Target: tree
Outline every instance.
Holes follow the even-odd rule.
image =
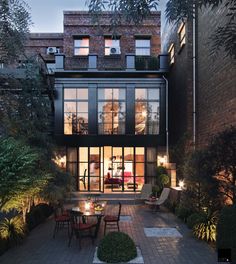
[[[0,113],[1,129],[6,136],[11,136],[15,138],[22,138],[27,141],[28,144],[35,147],[41,147],[43,151],[51,152],[51,145],[52,139],[49,140],[52,129],[52,118],[54,107],[52,92],[52,90],[45,81],[44,76],[41,72],[40,65],[36,62],[36,58],[31,58],[24,64],[25,74],[25,78],[17,79],[13,76],[8,78],[7,81],[9,84],[7,88],[2,87],[1,94],[1,102]]]
[[[236,204],[236,127],[230,127],[222,132],[213,137],[213,138],[207,149],[207,155],[205,161],[208,175],[213,178],[217,180],[218,186],[219,191],[223,196],[229,203]]]
[[[196,16],[198,10],[204,7],[211,8],[214,12],[214,9],[222,4],[227,10],[226,21],[224,25],[217,27],[210,37],[212,49],[212,54],[216,54],[222,47],[227,55],[235,59],[236,57],[236,51],[235,53],[236,47],[236,1],[234,0],[190,0],[168,0],[165,13],[166,13],[167,19],[171,22],[176,22],[180,21],[184,19],[191,19]]]
[[[186,188],[183,194],[184,196],[183,203],[187,203],[186,206],[188,209],[189,207],[194,211],[200,212],[207,208],[214,210],[218,208],[219,204],[218,199],[218,195],[217,191],[216,182],[213,178],[208,176],[208,169],[205,164],[206,156],[207,155],[206,150],[196,150],[186,159],[184,169],[184,177]]]
[[[27,34],[29,33],[29,26],[31,23],[31,19],[28,5],[22,0],[0,0],[0,61],[11,62],[15,60],[18,55],[22,53],[24,49],[24,45],[27,38]]]
[[[37,171],[39,158],[38,154],[33,151],[30,147],[26,146],[21,142],[19,142],[12,138],[8,138],[6,139],[1,139],[0,142],[0,210],[14,197],[20,194],[28,191],[30,186],[35,183],[38,179]]]
[[[208,7],[213,9],[219,6],[223,1],[225,6],[228,10],[227,17],[227,21],[223,27],[218,27],[212,35],[211,37],[213,50],[215,54],[221,46],[223,47],[227,55],[236,58],[236,52],[235,54],[236,46],[235,42],[236,34],[236,1],[234,0],[186,0],[168,0],[165,12],[168,20],[172,22],[177,22],[183,19],[192,18],[195,14],[195,10],[202,7]],[[158,6],[159,0],[109,0],[111,1],[103,0],[88,0],[87,3],[90,11],[93,15],[96,22],[98,22],[101,11],[108,10],[113,11],[113,15],[111,19],[111,24],[114,28],[121,23],[122,16],[128,23],[134,22],[132,23],[137,24],[141,22],[150,15],[151,10],[156,10]]]

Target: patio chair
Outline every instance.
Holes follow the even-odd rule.
[[[158,209],[160,205],[164,204],[166,200],[167,200],[170,193],[170,188],[164,188],[162,191],[162,192],[159,198],[155,201],[145,201],[145,204],[152,206],[153,206],[154,210],[157,210]]]
[[[55,225],[53,234],[53,238],[55,238],[56,233],[62,228],[67,227],[68,232],[68,236],[70,232],[70,218],[68,213],[63,210],[63,207],[59,206],[58,205],[55,209],[54,207],[54,217]]]
[[[116,215],[105,215],[103,219],[105,224],[104,227],[104,235],[106,234],[106,230],[107,226],[115,227],[113,226],[116,225],[118,230],[119,231],[120,231],[119,226],[120,217],[121,211],[121,204],[119,201],[119,207],[118,214]]]
[[[68,246],[72,245],[71,244],[71,241],[74,235],[79,241],[79,246],[81,249],[81,239],[87,237],[91,238],[92,239],[92,243],[94,243],[95,234],[95,230],[97,225],[98,224],[93,222],[91,223],[86,222],[84,216],[82,212],[80,212],[70,211],[70,217],[71,229],[71,233],[69,237],[69,241]]]
[[[136,197],[136,191],[135,194],[134,203],[136,200],[143,201],[148,200],[150,196],[152,193],[152,185],[150,184],[143,184],[140,195],[139,197]]]

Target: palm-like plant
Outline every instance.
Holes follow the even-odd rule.
[[[26,231],[25,226],[21,217],[19,216],[15,216],[17,217],[9,218],[11,219],[6,218],[1,222],[0,223],[0,234],[1,238],[6,240],[9,246],[12,244],[17,245],[24,237]]]
[[[216,240],[216,227],[218,219],[218,213],[216,212],[212,213],[208,212],[200,223],[196,224],[193,228],[193,234],[199,239],[205,240],[209,242],[215,242]]]

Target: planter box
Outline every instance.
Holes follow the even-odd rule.
[[[143,264],[144,262],[141,252],[140,248],[138,247],[136,247],[137,251],[137,257],[134,259],[128,262],[125,263],[136,264]],[[97,246],[95,249],[94,259],[93,260],[93,264],[106,264],[106,262],[104,262],[98,259],[97,254]]]

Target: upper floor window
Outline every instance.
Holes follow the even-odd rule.
[[[98,92],[98,133],[101,134],[125,134],[125,120],[126,116],[125,114],[126,108],[125,104],[126,96],[126,90],[121,88],[112,88],[114,89],[109,88],[107,89],[99,89]]]
[[[139,135],[146,134],[158,134],[159,132],[160,111],[159,104],[160,94],[160,90],[155,88],[144,89],[142,88],[139,88],[135,89],[135,134]]]
[[[135,41],[135,45],[136,49],[135,52],[136,56],[150,56],[150,39],[136,39]]]
[[[74,39],[74,55],[84,56],[88,56],[89,54],[89,38],[87,37],[84,37],[80,38]]]
[[[175,53],[174,45],[173,42],[170,46],[168,51],[170,64],[173,64],[175,59],[174,57]]]
[[[73,88],[65,88],[64,91],[64,134],[70,135],[73,134],[77,134],[81,135],[88,134],[88,89],[80,88],[77,89]]]
[[[105,38],[105,53],[106,57],[107,55],[111,55],[120,54],[120,39]]]
[[[179,40],[180,47],[181,47],[186,44],[186,24],[183,22],[182,22],[178,30]]]

